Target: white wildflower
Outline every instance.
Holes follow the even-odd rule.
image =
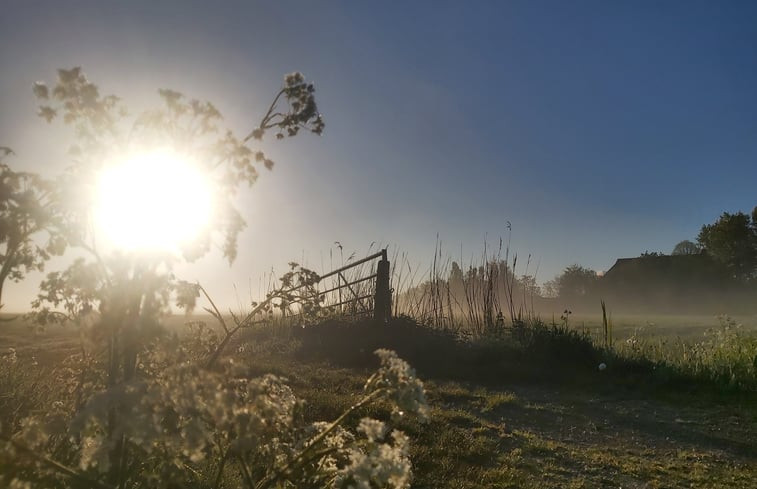
[[[416,377],[415,372],[408,363],[398,357],[394,351],[384,349],[380,349],[375,352],[381,360],[381,367],[368,381],[365,387],[366,391],[375,391],[379,389],[386,389],[387,397],[395,403],[392,413],[393,417],[403,416],[407,412],[417,415],[421,421],[427,421],[429,410],[425,397],[423,383]]]
[[[397,489],[409,488],[412,476],[411,464],[408,454],[408,439],[403,433],[395,430],[391,435],[393,444],[369,442],[365,452],[355,448],[350,448],[349,464],[340,470],[334,482],[335,487],[347,489],[370,489],[374,487]]]
[[[365,435],[371,442],[383,440],[386,430],[386,425],[381,421],[366,417],[361,419],[359,424],[357,430]]]
[[[103,473],[108,471],[110,467],[109,446],[106,439],[101,434],[96,434],[92,436],[84,437],[81,442],[81,454],[79,463],[79,467],[84,470],[94,466],[99,472]]]
[[[36,417],[28,417],[21,420],[20,431],[13,437],[27,447],[34,449],[40,448],[46,444],[49,438],[49,434],[47,433],[43,421]]]
[[[16,350],[13,348],[9,348],[6,350],[6,354],[1,357],[2,361],[9,364],[16,364],[18,359],[17,356]]]
[[[27,481],[23,481],[19,479],[14,478],[10,482],[8,489],[32,489],[32,487],[31,483]],[[0,480],[1,483],[3,481],[1,480]]]

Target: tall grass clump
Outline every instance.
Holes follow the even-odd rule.
[[[395,290],[395,310],[397,315],[405,315],[433,328],[456,332],[468,336],[496,336],[504,334],[506,328],[514,324],[524,324],[537,318],[534,309],[534,299],[539,294],[534,275],[530,275],[531,256],[527,259],[522,276],[517,275],[518,255],[511,252],[509,240],[500,239],[497,247],[491,250],[485,241],[481,256],[471,258],[466,268],[461,267],[462,259],[454,260],[443,252],[442,242],[437,238],[434,254],[424,280],[424,275],[419,275],[404,255],[398,269]]]
[[[616,350],[619,356],[632,359],[650,361],[657,365],[656,369],[665,372],[674,372],[679,376],[714,385],[727,390],[757,391],[757,334],[744,332],[743,327],[729,316],[719,316],[719,327],[707,329],[704,339],[697,341],[686,341],[679,339],[673,341],[657,338],[645,327],[638,328],[626,341],[618,343]]]
[[[639,328],[628,340],[617,342],[613,318],[607,303],[600,299],[601,327],[599,334],[595,336],[570,324],[571,310],[565,309],[558,321],[545,322],[535,311],[535,302],[556,306],[540,296],[533,276],[528,273],[531,261],[529,256],[521,275],[516,274],[519,257],[510,250],[509,240],[500,239],[499,246],[491,250],[485,242],[481,256],[471,260],[466,270],[442,252],[442,242],[437,239],[431,264],[425,276],[412,268],[407,258],[398,268],[405,274],[396,295],[395,311],[429,328],[453,333],[467,341],[502,351],[510,351],[514,345],[548,365],[581,365],[595,369],[600,364],[614,372],[640,373],[664,382],[674,381],[691,382],[735,390],[757,390],[757,339],[728,317],[720,317],[720,327],[707,331],[705,338],[698,341],[656,339],[647,328]]]
[[[608,315],[607,308],[605,301],[602,299],[601,301],[602,317],[604,348],[611,348],[613,344],[613,325],[612,316]]]
[[[21,358],[15,348],[9,348],[0,354],[0,433],[7,432],[22,418],[26,416],[33,410],[44,404],[46,400],[46,393],[43,387],[46,383],[47,373],[46,369],[40,368],[35,358]]]

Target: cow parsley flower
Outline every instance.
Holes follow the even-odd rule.
[[[381,367],[367,382],[365,386],[366,393],[382,389],[386,391],[388,399],[395,404],[392,411],[392,417],[400,417],[407,413],[415,414],[424,422],[428,420],[429,409],[424,392],[423,383],[417,378],[414,370],[392,350],[380,349],[375,351],[381,362]]]
[[[350,447],[349,464],[339,471],[334,482],[334,487],[342,489],[371,489],[375,487],[397,489],[409,488],[412,477],[411,464],[408,453],[408,437],[401,432],[396,430],[391,433],[392,443],[378,443],[369,439],[365,451]]]
[[[386,430],[386,425],[381,421],[366,417],[361,419],[357,429],[361,433],[365,434],[369,441],[373,442],[383,440]]]
[[[1,357],[0,358],[4,363],[11,364],[11,365],[16,364],[18,360],[16,350],[13,348],[9,348],[6,350],[6,354]]]

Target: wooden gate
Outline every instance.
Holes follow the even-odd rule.
[[[383,250],[320,276],[315,283],[304,284],[291,290],[295,292],[306,287],[314,287],[316,291],[302,299],[319,299],[321,309],[329,311],[339,315],[360,316],[369,316],[384,323],[391,317],[392,303],[392,291],[390,287],[390,263],[387,257],[387,249]],[[302,313],[295,313],[289,316],[300,317]]]

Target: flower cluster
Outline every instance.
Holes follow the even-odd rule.
[[[333,422],[305,423],[301,403],[281,378],[271,375],[251,379],[246,368],[228,360],[212,370],[201,367],[198,362],[184,361],[168,365],[159,360],[135,379],[102,389],[71,415],[71,407],[57,401],[44,418],[30,417],[23,420],[12,441],[36,453],[55,452],[55,439],[66,440],[73,468],[92,480],[109,480],[115,470],[128,466],[133,473],[128,477],[138,478],[151,487],[193,486],[202,482],[201,467],[218,467],[218,477],[234,467],[242,472],[245,487],[277,487],[283,485],[340,488],[408,488],[411,480],[411,464],[408,453],[408,439],[402,432],[389,430],[384,422],[369,418],[362,418],[353,434],[343,424],[349,413],[369,402],[384,399],[393,402],[393,414],[416,413],[424,419],[428,411],[421,383],[407,364],[390,351],[380,349],[381,367],[368,382],[364,398]],[[44,473],[45,466],[37,463],[34,469]]]
[[[21,480],[16,478],[11,479],[6,482],[5,478],[2,476],[0,476],[0,487],[6,487],[9,489],[32,489],[32,486],[30,482]]]
[[[409,445],[407,435],[395,429],[390,435],[391,443],[383,442],[386,428],[382,422],[364,417],[357,429],[367,438],[362,447],[349,449],[349,464],[339,471],[335,479],[334,488],[357,489],[387,488],[400,489],[409,487],[411,479],[411,464],[408,453]]]
[[[18,359],[16,351],[14,348],[7,348],[6,353],[1,356],[0,359],[1,362],[7,365],[14,365],[17,363]]]
[[[387,398],[393,402],[392,416],[396,418],[408,413],[416,415],[423,421],[428,419],[429,409],[425,397],[423,384],[416,376],[415,372],[408,363],[398,357],[394,351],[384,349],[380,349],[375,352],[379,357],[382,365],[374,375],[370,377],[365,386],[365,392],[383,390],[386,394]]]
[[[190,362],[167,369],[158,377],[117,386],[95,396],[72,422],[73,431],[82,434],[82,454],[80,464],[81,469],[94,468],[104,473],[110,469],[109,458],[115,440],[129,439],[135,450],[146,454],[145,461],[153,456],[163,460],[170,460],[180,468],[227,452],[243,457],[252,454],[272,465],[281,455],[293,450],[293,422],[298,402],[290,390],[279,378],[272,376],[250,379],[239,376],[231,364],[221,372],[207,371]],[[113,410],[124,415],[116,426],[108,423]]]

